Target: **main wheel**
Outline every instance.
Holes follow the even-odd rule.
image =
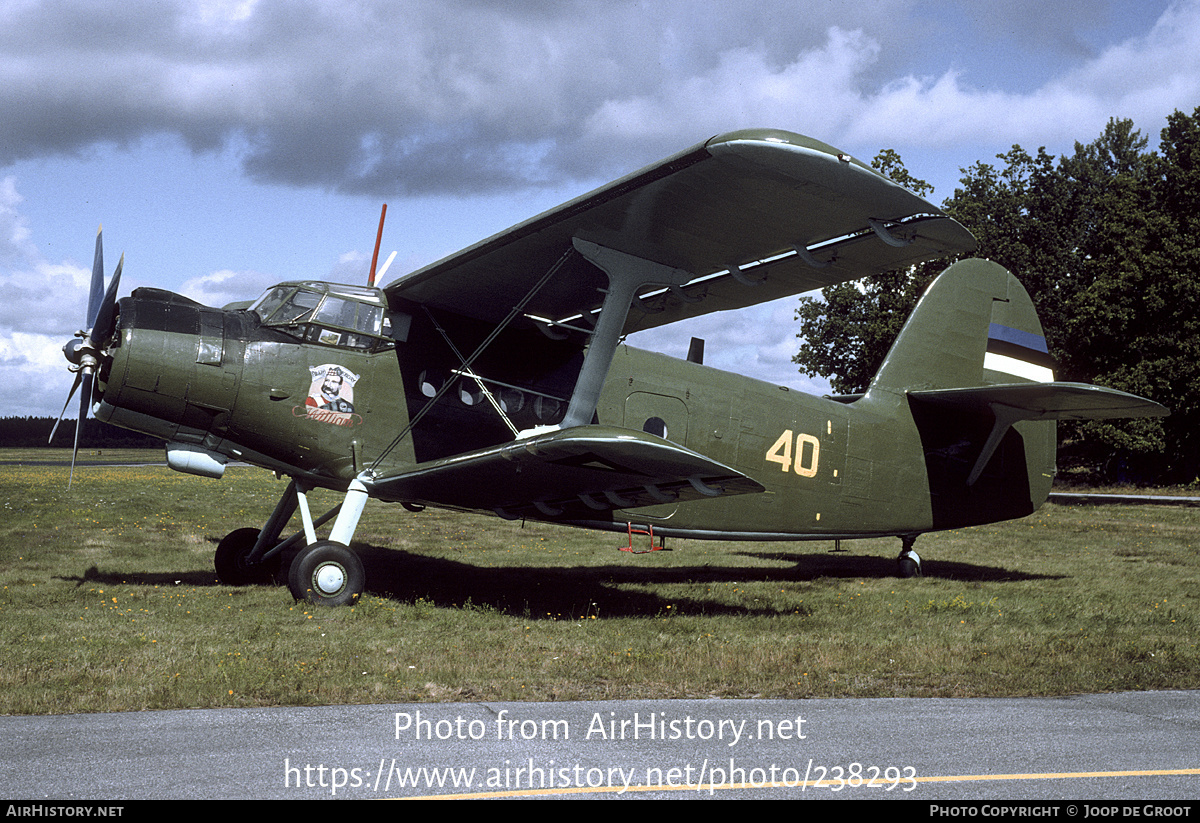
[[[355,553],[342,544],[329,541],[320,541],[304,548],[293,559],[288,576],[289,589],[296,600],[321,605],[333,606],[352,605],[359,599],[365,587],[365,573],[361,562]]]
[[[229,533],[219,544],[214,557],[214,565],[219,580],[226,585],[238,586],[249,585],[269,585],[273,583],[278,564],[270,561],[257,564],[250,564],[246,562],[257,541],[259,530],[252,528],[242,528]]]

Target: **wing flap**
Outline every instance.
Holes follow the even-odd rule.
[[[407,472],[373,480],[368,485],[372,495],[382,499],[474,510],[489,510],[508,518],[525,517],[544,519],[596,516],[597,512],[763,491],[764,487],[738,471],[675,444],[646,433],[612,427],[582,426],[528,437],[499,446],[425,464]]]
[[[531,219],[389,284],[385,290],[396,300],[408,300],[490,322],[498,322],[579,239],[692,274],[693,280],[682,288],[690,298],[629,313],[625,333],[719,310],[737,308],[841,282],[936,256],[974,249],[974,237],[933,205],[830,146],[807,137],[780,131],[756,130],[719,136]],[[599,306],[608,279],[591,265],[577,258],[528,302],[526,313],[559,322],[585,315]],[[893,246],[872,229],[872,223],[889,228]],[[818,266],[804,262],[810,253]]]

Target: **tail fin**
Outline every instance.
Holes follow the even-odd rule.
[[[896,340],[869,390],[904,392],[1027,382],[1053,382],[1053,365],[1038,316],[1029,295],[1013,275],[999,265],[986,260],[972,259],[953,264],[931,283]]]
[[[1168,410],[1155,402],[1109,388],[1055,381],[1043,331],[1030,296],[1012,274],[993,262],[975,259],[955,263],[934,280],[917,305],[868,390],[866,398],[905,397],[921,437],[936,519],[944,527],[994,520],[1001,510],[1005,517],[1023,516],[1038,508],[1048,493],[1055,466],[1055,420],[1166,415]]]
[[[1110,388],[1078,383],[1056,382],[1042,327],[1028,293],[1013,275],[995,263],[976,259],[957,262],[935,279],[917,305],[867,392],[888,391],[966,411],[987,409],[1011,420],[1102,419],[1106,418],[1164,416],[1169,411],[1156,402]]]

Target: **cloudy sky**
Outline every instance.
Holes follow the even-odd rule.
[[[884,147],[898,150],[912,173],[935,184],[935,203],[951,195],[962,168],[1018,145],[1059,155],[1098,136],[1109,118],[1131,118],[1155,147],[1167,114],[1200,106],[1200,0],[886,0],[721,0],[379,0],[375,2],[280,0],[0,0],[0,378],[9,389],[1,416],[57,415],[71,383],[60,347],[82,323],[95,231],[103,223],[108,273],[125,251],[122,295],[140,284],[171,289],[213,305],[257,296],[270,283],[302,277],[364,283],[382,202],[389,205],[383,253],[399,252],[386,281],[648,163],[727,130],[759,125],[807,133],[868,161]],[[632,342],[683,356],[690,334],[707,337],[708,362],[777,382],[819,391],[788,362],[796,348],[793,300],[760,308],[749,320],[718,315]]]

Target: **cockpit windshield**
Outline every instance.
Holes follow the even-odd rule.
[[[392,344],[390,324],[382,292],[377,289],[312,282],[282,284],[271,288],[249,308],[259,316],[263,325],[277,328],[311,342],[349,348],[375,350]]]

